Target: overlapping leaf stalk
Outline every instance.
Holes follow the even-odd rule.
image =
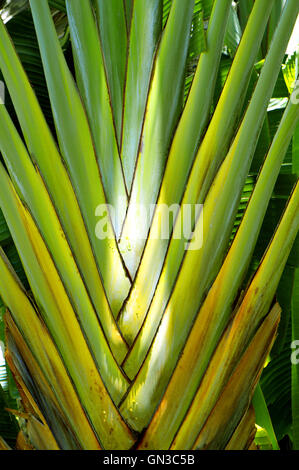
[[[185,68],[195,10],[202,20],[209,1],[173,0],[167,21],[163,22],[163,0],[112,1],[65,0],[75,67],[75,80],[60,46],[47,0],[29,0],[57,133],[53,136],[2,21],[0,25],[0,67],[21,127],[21,135],[4,105],[0,106],[0,150],[4,161],[0,165],[0,206],[29,281],[30,292],[26,291],[0,248],[0,294],[6,306],[6,356],[19,388],[23,409],[15,411],[22,425],[17,444],[19,448],[76,449],[161,449],[250,448],[254,434],[254,414],[251,407],[252,395],[276,335],[281,307],[272,304],[281,275],[299,228],[299,187],[297,183],[283,216],[260,265],[243,295],[239,296],[274,185],[299,118],[299,106],[293,93],[270,147],[240,227],[230,247],[230,239],[240,199],[267,110],[299,8],[297,0],[287,0],[256,85],[244,115],[243,104],[273,6],[273,0],[255,0],[221,96],[211,116],[219,64],[231,8],[231,0],[214,0],[206,36],[206,49],[200,55],[190,92],[183,107]],[[150,232],[138,237],[144,226],[138,203],[147,206],[157,202],[163,207],[180,204],[169,230],[170,239],[152,238],[150,233],[161,227],[164,214],[159,205],[153,215]],[[204,204],[204,208],[181,239],[175,237],[183,204]],[[105,218],[107,238],[98,239],[96,229],[98,206],[116,205],[122,201],[116,218]],[[203,244],[199,250],[186,250],[186,244],[190,246],[203,229]]]

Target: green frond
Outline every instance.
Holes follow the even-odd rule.
[[[291,357],[290,343],[299,340],[298,311],[299,149],[298,50],[291,57],[285,53],[299,12],[298,0],[84,0],[21,0],[0,2],[0,77],[6,88],[0,108],[0,339],[6,358],[0,373],[0,449],[130,450],[279,449],[286,435],[295,450],[299,446],[298,365]]]

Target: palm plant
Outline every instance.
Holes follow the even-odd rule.
[[[267,208],[299,118],[298,92],[290,85],[291,94],[276,132],[264,147],[269,102],[279,82],[284,55],[299,11],[298,0],[240,0],[237,10],[231,0],[83,0],[69,0],[65,2],[72,52],[66,58],[50,7],[65,9],[63,1],[29,0],[41,56],[53,117],[40,105],[4,24],[0,21],[0,67],[13,107],[13,112],[0,105],[0,149],[3,158],[0,168],[0,207],[25,271],[25,282],[21,282],[4,250],[0,247],[0,292],[4,305],[6,359],[21,394],[19,408],[11,411],[20,423],[17,448],[58,449],[254,449],[255,419],[252,398],[277,333],[281,308],[273,299],[299,229],[299,182],[295,185],[282,217],[259,264],[251,276],[249,268]],[[260,152],[265,157],[245,211],[242,205],[248,175]],[[262,410],[273,446],[277,446],[260,387],[253,399],[256,410]],[[180,237],[183,208],[203,204],[203,211],[190,211],[191,223]],[[150,236],[159,232],[165,218],[165,207],[173,207],[166,238]],[[232,56],[225,80],[221,83],[224,45]],[[140,208],[156,204],[148,231]],[[294,443],[299,441],[299,426],[294,426]],[[193,249],[197,239],[202,239],[202,247]],[[0,447],[10,447],[1,440]]]

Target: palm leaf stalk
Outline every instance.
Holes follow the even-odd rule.
[[[180,202],[184,194],[184,203],[202,203],[203,199],[198,193],[202,179],[206,175],[209,185],[220,163],[223,158],[233,134],[234,123],[249,77],[257,53],[258,45],[255,14],[258,13],[261,29],[265,26],[270,9],[269,2],[262,4],[258,2],[256,6],[256,10],[252,12],[253,20],[248,26],[228,78],[206,134],[199,148],[196,163],[194,163],[187,188],[185,189],[186,181],[194,156],[196,145],[192,144],[190,157],[181,163],[179,175],[185,175],[185,179],[180,180],[176,175],[179,155],[183,152],[189,152],[184,143],[182,130],[180,126],[184,126],[184,120],[190,101],[193,97],[193,91],[197,84],[195,77],[188,101],[173,142],[173,149],[180,138],[181,142],[177,151],[171,151],[160,193],[159,203],[162,207],[161,211],[156,213],[152,225],[152,230],[156,231],[163,215],[163,203],[170,204]],[[124,318],[124,328],[128,341],[140,327],[148,308],[161,273],[166,252],[169,260],[172,256],[172,251],[177,250],[178,241],[174,241],[168,250],[167,241],[155,240],[155,238],[149,238],[134,284],[120,317],[120,324]],[[199,104],[205,99],[200,95],[194,102],[191,116],[194,128],[194,132],[198,132],[195,124],[201,115],[198,111]],[[253,45],[253,51],[250,58],[244,52],[248,45],[249,40]],[[205,83],[199,83],[201,94],[210,79],[208,73]],[[199,59],[198,70],[201,66],[201,61],[205,61],[210,52]],[[175,186],[173,194],[171,189],[173,180],[182,186]],[[196,136],[199,141],[201,135],[200,131]],[[173,258],[177,260],[177,253],[174,253]],[[187,240],[182,240],[182,248]],[[169,285],[168,275],[166,271],[167,283]],[[140,346],[136,344],[136,349],[140,350]],[[190,132],[191,125],[187,127]],[[204,62],[204,70],[207,66]],[[162,187],[165,181],[165,189]],[[179,265],[179,258],[176,264]]]
[[[5,252],[0,246],[0,294],[6,308],[5,321],[6,359],[18,387],[22,405],[8,412],[17,417],[20,428],[15,447],[19,449],[254,449],[255,419],[252,398],[277,333],[281,309],[273,298],[299,228],[299,182],[295,186],[279,224],[259,266],[248,284],[244,283],[271,196],[299,119],[299,106],[294,89],[272,141],[236,235],[230,243],[240,201],[299,8],[297,0],[287,0],[283,9],[273,10],[274,0],[241,1],[240,16],[244,31],[218,102],[214,103],[217,81],[232,5],[231,0],[172,0],[168,18],[164,18],[167,2],[156,0],[113,1],[65,0],[74,65],[74,75],[59,40],[48,0],[29,0],[56,130],[53,134],[4,24],[0,20],[0,67],[17,116],[20,129],[4,104],[0,106],[0,207],[24,269],[30,290],[20,281]],[[195,21],[205,39],[185,105],[184,91],[190,41]],[[251,89],[254,65],[260,57],[267,27],[272,40],[255,87]],[[204,210],[192,213],[188,230],[179,238],[184,206],[202,204]],[[166,217],[165,208],[175,206],[166,237],[151,237],[160,231]],[[147,227],[141,208],[158,202]],[[206,34],[202,22],[211,3]],[[201,248],[192,249],[201,236]],[[99,227],[105,228],[105,236],[99,236]],[[0,448],[10,448],[1,438]]]
[[[277,75],[284,48],[287,46],[288,36],[293,28],[285,35],[285,45],[279,33],[284,34],[284,28],[288,29],[293,13],[290,3],[286,8],[285,14],[280,25],[281,29],[277,30],[276,41],[273,41],[264,70],[266,79],[259,81],[238,133],[225,160],[218,173],[205,201],[204,210],[201,214],[194,232],[194,238],[200,239],[203,226],[203,243],[204,249],[196,250],[182,251],[187,240],[173,238],[174,244],[175,256],[171,257],[169,264],[172,269],[168,272],[167,265],[161,276],[149,311],[147,315],[147,320],[156,314],[158,307],[160,312],[159,321],[163,313],[161,324],[145,360],[123,406],[127,405],[125,413],[129,415],[132,405],[129,401],[135,401],[139,403],[141,423],[138,425],[142,428],[157,404],[155,396],[159,395],[157,388],[157,382],[161,391],[167,382],[167,372],[171,374],[176,359],[172,349],[181,349],[186,339],[198,308],[223,259],[223,251],[228,242],[241,193],[250,164],[250,157],[253,153],[258,135],[267,106],[267,94],[269,100],[275,81],[275,73],[272,58],[276,61]],[[160,342],[160,336],[166,328],[167,324],[172,324],[172,334],[164,348],[164,355],[153,345]],[[148,417],[142,407],[142,403],[150,398],[152,410],[147,409]],[[260,123],[256,111],[257,101],[261,112]],[[191,199],[183,200],[183,204],[199,202]],[[159,377],[159,372],[163,370],[163,378]],[[170,247],[168,251],[169,256],[173,254]],[[168,302],[168,296],[172,289],[172,295]],[[193,181],[191,172],[189,183]],[[176,267],[180,270],[178,277]],[[176,281],[174,289],[172,280]],[[275,56],[279,50],[279,57]],[[184,297],[180,294],[185,291]],[[195,297],[192,292],[197,292]],[[151,325],[157,324],[151,321]],[[180,266],[183,255],[184,259]],[[188,187],[185,194],[188,194]],[[212,225],[213,229],[209,230]]]

